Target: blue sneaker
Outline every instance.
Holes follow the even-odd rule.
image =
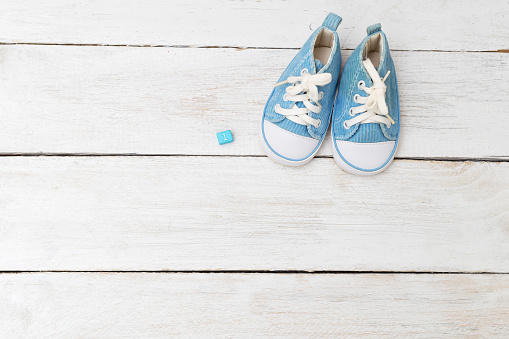
[[[386,36],[381,30],[380,23],[367,27],[367,36],[351,55],[345,64],[335,103],[332,124],[332,131],[333,155],[336,162],[341,168],[353,174],[368,175],[379,173],[388,167],[394,158],[398,142],[400,126],[399,98],[395,68],[390,53]]]
[[[329,125],[338,81],[341,64],[340,44],[336,29],[343,19],[336,14],[330,13],[319,28],[313,33],[285,70],[273,90],[266,104],[261,121],[260,138],[262,146],[268,157],[279,163],[290,166],[298,166],[309,162],[314,156],[321,145]]]

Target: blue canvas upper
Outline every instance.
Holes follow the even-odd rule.
[[[332,121],[332,132],[334,140],[341,140],[359,143],[372,143],[388,141],[396,141],[399,135],[400,121],[399,99],[396,75],[393,61],[390,54],[388,42],[385,35],[381,30],[381,24],[375,24],[367,28],[367,36],[360,44],[351,55],[344,66],[339,87],[334,106],[334,111]],[[361,80],[365,82],[366,87],[371,87],[373,83],[363,64],[363,51],[366,44],[370,37],[375,34],[380,34],[383,47],[381,53],[380,63],[377,70],[382,79],[389,70],[391,72],[385,82],[387,87],[385,95],[390,117],[396,122],[388,128],[385,124],[374,123],[356,124],[347,129],[343,124],[347,120],[352,118],[349,112],[351,107],[355,107],[361,104],[354,102],[354,96],[357,94],[365,97],[369,95],[364,91],[358,88],[358,84]]]
[[[323,23],[309,38],[304,45],[290,63],[277,82],[281,82],[292,76],[300,76],[303,69],[307,69],[310,74],[325,73],[330,73],[332,77],[332,81],[327,85],[319,87],[319,91],[324,93],[323,98],[319,101],[322,106],[321,112],[317,114],[309,112],[310,117],[321,120],[321,124],[318,128],[311,125],[301,125],[294,122],[275,112],[275,107],[278,103],[282,108],[290,109],[296,102],[282,100],[286,90],[290,84],[282,85],[274,88],[268,100],[263,113],[263,118],[283,129],[301,136],[313,138],[321,140],[324,136],[328,128],[331,116],[341,65],[340,43],[336,30],[342,19],[334,13],[330,13],[326,18]],[[315,60],[314,53],[314,48],[316,39],[320,32],[325,29],[333,33],[334,39],[334,43],[329,60],[325,66],[319,60]],[[300,101],[296,106],[303,107]]]

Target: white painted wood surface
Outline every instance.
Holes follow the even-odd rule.
[[[378,337],[503,338],[509,336],[509,277],[505,275],[362,275],[178,274],[90,274],[35,273],[35,274],[0,275],[0,335],[4,338],[35,337],[67,338],[82,337],[148,338],[178,335],[188,337],[237,337],[272,336],[317,338],[332,337]]]
[[[295,54],[295,50],[260,50],[102,47],[42,46],[10,46],[0,46],[2,70],[0,74],[0,118],[3,127],[0,136],[0,153],[108,153],[219,155],[263,155],[258,140],[258,126],[265,102],[278,76]],[[507,134],[509,119],[508,97],[509,53],[496,53],[393,52],[398,71],[402,118],[401,141],[397,157],[437,157],[509,159],[509,145]],[[235,142],[224,146],[217,145],[216,133],[227,129],[233,130]],[[319,154],[331,156],[331,145],[328,137]],[[348,58],[349,52],[344,52],[344,59]],[[473,71],[477,77],[472,80]]]
[[[73,0],[60,0],[48,2],[30,0],[21,2],[3,2],[0,6],[0,41],[14,43],[148,45],[282,47],[299,48],[310,34],[310,28],[319,27],[328,12],[335,12],[345,18],[338,30],[343,48],[354,49],[365,35],[365,28],[373,23],[382,22],[384,30],[389,34],[391,48],[401,50],[464,50],[471,51],[508,49],[509,45],[507,38],[509,7],[506,0],[477,1],[473,0],[455,0],[451,1],[435,0],[425,2],[380,0],[367,2],[323,0],[265,1],[194,0],[190,1],[134,0],[95,1]]]
[[[509,174],[508,111],[509,41],[508,1],[371,1],[367,3],[325,0],[261,1],[58,0],[46,1],[0,2],[0,337],[140,337],[195,336],[380,337],[509,337]],[[339,31],[344,60],[364,37],[366,26],[379,21],[388,35],[398,74],[402,113],[401,145],[396,157],[421,160],[397,160],[385,173],[372,178],[358,178],[342,172],[331,159],[328,139],[317,158],[303,168],[284,168],[263,157],[256,136],[260,115],[272,85],[297,50],[330,10],[345,17]],[[214,133],[228,128],[234,132],[235,143],[218,147]],[[337,274],[291,274],[287,271],[329,271]],[[174,273],[166,271],[226,271],[230,273]],[[436,158],[476,161],[429,161]],[[393,274],[370,274],[383,270]]]
[[[0,161],[0,185],[5,193],[0,196],[0,270],[292,270],[509,272],[509,163],[396,161],[386,172],[374,178],[356,177],[341,171],[331,159],[316,159],[302,168],[288,168],[275,164],[267,158],[232,157],[2,157]]]

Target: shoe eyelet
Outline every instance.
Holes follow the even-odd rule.
[[[324,92],[319,92],[319,100],[321,100],[323,98],[324,94]]]
[[[303,68],[300,73],[302,75],[310,72],[308,70],[307,68]]]
[[[274,107],[274,108],[276,112],[279,108],[280,110],[280,104],[276,104]]]
[[[318,125],[315,127],[318,128],[321,126],[321,120],[319,120]]]
[[[287,94],[284,94],[283,99],[283,101],[288,101],[288,99]]]
[[[361,89],[363,88],[360,88],[365,86],[365,82],[362,80],[361,79],[358,83],[358,88]]]
[[[355,103],[359,103],[358,100],[358,98],[361,96],[359,94],[355,94],[353,99]]]
[[[353,108],[352,106],[349,110],[349,114],[350,116],[354,116],[355,114],[353,112]]]
[[[343,126],[345,129],[350,129],[351,125],[349,128],[346,124],[346,121],[344,121]]]

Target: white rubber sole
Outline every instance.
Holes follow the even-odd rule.
[[[335,142],[331,132],[332,150],[333,156],[336,163],[340,168],[347,172],[351,174],[363,176],[369,176],[378,174],[382,172],[389,167],[394,159],[399,143],[396,144],[396,148],[393,153],[391,159],[381,168],[375,171],[363,171],[352,167],[344,161],[341,157],[337,152]]]
[[[320,148],[322,144],[325,137],[321,140],[316,149],[310,156],[305,159],[298,161],[293,161],[282,158],[278,155],[273,152],[270,148],[265,141],[262,130],[263,126],[260,124],[259,133],[259,141],[262,148],[269,158],[275,162],[285,166],[296,167],[301,166],[306,164],[313,159],[316,154]],[[263,118],[262,121],[263,124]]]

